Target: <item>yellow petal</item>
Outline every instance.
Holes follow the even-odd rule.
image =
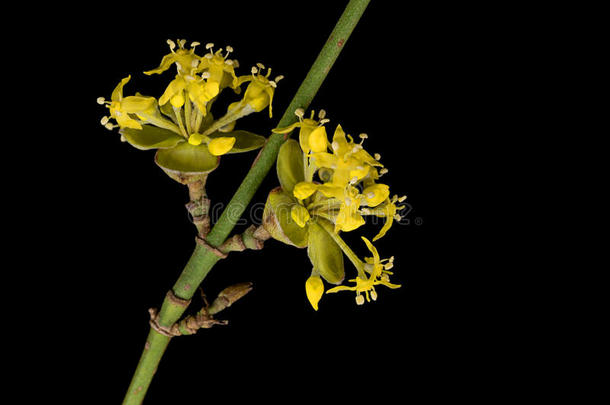
[[[295,185],[293,192],[294,196],[299,199],[303,200],[309,197],[316,191],[318,187],[316,184],[308,182],[300,182]]]
[[[291,216],[294,221],[302,228],[306,225],[307,221],[309,221],[310,217],[308,210],[304,207],[300,205],[294,205],[291,210]]]
[[[365,188],[362,193],[366,200],[368,206],[374,207],[380,204],[388,198],[390,193],[388,185],[382,184],[376,184]]]
[[[236,139],[233,137],[219,137],[211,140],[209,144],[208,143],[208,148],[211,154],[217,156],[223,155],[230,151],[235,143]]]
[[[318,275],[313,275],[308,278],[305,285],[307,297],[313,308],[317,311],[318,309],[318,304],[321,298],[324,293],[324,287],[322,279]]]
[[[316,153],[326,152],[328,143],[326,130],[324,126],[319,126],[310,133],[308,142],[311,150]]]

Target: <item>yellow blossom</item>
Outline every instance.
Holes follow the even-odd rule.
[[[265,69],[264,65],[259,63],[256,67],[252,67],[250,76],[243,76],[238,78],[238,85],[249,82],[243,97],[242,102],[251,107],[254,111],[259,112],[269,107],[269,116],[272,117],[272,102],[275,89],[279,80],[281,80],[282,76],[275,77],[275,80],[268,80],[272,70],[269,68],[265,76],[259,73]]]
[[[367,260],[370,274],[368,276],[364,274],[360,274],[354,279],[348,281],[355,282],[355,286],[337,286],[327,291],[327,293],[333,293],[341,291],[356,291],[356,303],[361,306],[365,301],[377,300],[377,293],[375,289],[375,285],[383,285],[392,289],[400,288],[400,285],[390,283],[388,274],[393,274],[383,269],[385,265],[382,265],[377,251],[371,243],[366,238],[362,238],[373,255],[372,260]],[[393,265],[393,259],[390,266]],[[365,269],[368,267],[365,264]]]
[[[231,87],[235,90],[239,91],[239,83],[234,70],[236,63],[236,61],[227,58],[233,50],[231,46],[226,46],[226,54],[222,55],[222,48],[215,52],[213,52],[213,44],[208,44],[208,49],[211,51],[202,57],[197,71],[206,71],[210,75],[209,80],[219,83],[220,89],[227,87]]]
[[[219,86],[217,82],[211,81],[207,81],[202,77],[196,76],[190,76],[176,75],[175,79],[170,83],[159,100],[159,105],[165,105],[168,101],[176,108],[182,107],[185,103],[185,90],[190,99],[205,116],[207,112],[206,104],[219,93]]]
[[[110,112],[110,118],[115,119],[119,127],[123,128],[142,129],[142,125],[134,118],[129,114],[133,114],[139,118],[145,119],[137,114],[145,115],[156,113],[156,101],[153,97],[133,96],[123,97],[123,87],[131,79],[131,75],[121,80],[121,81],[115,88],[111,96],[109,103],[102,98],[97,101],[106,105]],[[107,128],[112,129],[113,125],[108,123],[108,116],[103,121]]]
[[[175,63],[179,74],[191,74],[193,69],[197,69],[201,61],[201,57],[195,54],[195,48],[199,45],[198,41],[191,44],[192,48],[188,50],[184,48],[186,40],[177,40],[179,47],[177,51],[175,50],[176,46],[175,42],[171,40],[167,40],[171,53],[164,56],[159,67],[148,71],[145,71],[144,74],[149,75],[162,73],[169,69],[171,65]]]

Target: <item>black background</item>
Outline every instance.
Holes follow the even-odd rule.
[[[503,267],[502,259],[487,259],[492,243],[483,240],[471,212],[484,209],[491,196],[471,197],[473,173],[486,172],[480,161],[473,159],[482,144],[488,149],[483,159],[494,160],[500,148],[482,139],[500,102],[491,95],[507,84],[488,73],[504,62],[496,53],[502,39],[491,35],[493,25],[503,21],[499,10],[489,10],[485,21],[478,20],[478,10],[432,3],[408,4],[398,12],[393,2],[373,0],[310,107],[328,111],[330,134],[338,122],[350,134],[367,133],[366,149],[380,153],[389,173],[383,177],[394,193],[408,196],[408,223],[397,225],[376,244],[383,257],[396,256],[394,281],[403,285],[397,290],[378,288],[379,300],[358,307],[351,292],[324,296],[318,312],[311,310],[303,287],[311,268],[306,252],[269,240],[263,251],[238,253],[218,263],[203,284],[210,297],[232,283],[252,280],[255,290],[220,316],[231,324],[172,340],[148,393],[145,404],[202,403],[215,396],[231,401],[251,399],[293,401],[295,396],[322,398],[327,388],[332,395],[383,400],[398,392],[406,401],[423,395],[431,400],[467,388],[475,353],[497,332],[486,327],[492,317],[481,296],[494,293],[485,289],[473,293],[473,280],[483,266]],[[77,8],[78,18],[72,18],[61,8],[49,31],[63,50],[48,46],[45,60],[54,62],[53,94],[60,94],[68,134],[60,140],[61,159],[55,159],[47,202],[55,208],[54,219],[67,236],[58,240],[52,258],[61,267],[60,292],[55,297],[73,318],[71,323],[78,332],[62,337],[69,348],[58,354],[58,362],[71,358],[71,383],[103,404],[119,404],[137,364],[148,330],[148,307],[159,306],[193,251],[195,233],[185,209],[187,190],[167,177],[153,162],[154,151],[138,151],[98,124],[106,110],[94,102],[98,96],[108,97],[122,77],[133,75],[124,94],[143,93],[159,97],[171,75],[146,77],[141,72],[155,67],[168,51],[167,38],[233,46],[241,67],[237,73],[248,74],[250,66],[260,61],[285,77],[275,93],[273,120],[264,113],[240,121],[241,127],[264,134],[274,127],[342,12],[345,1],[261,2],[221,2],[145,4],[117,4],[97,9]],[[251,153],[225,157],[208,181],[208,196],[216,203],[227,203],[257,154]],[[345,237],[360,256],[367,252],[358,235],[374,236],[378,227],[368,226]],[[273,170],[267,177],[252,203],[263,203],[267,192],[278,184]],[[505,125],[495,125],[496,134],[508,131]],[[346,260],[347,277],[354,274]]]

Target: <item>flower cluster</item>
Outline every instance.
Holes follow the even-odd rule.
[[[395,219],[400,220],[398,212],[404,207],[399,205],[406,197],[390,196],[389,186],[378,182],[381,176],[387,172],[380,160],[380,154],[371,155],[362,147],[367,134],[361,134],[359,144],[338,125],[330,142],[325,127],[329,120],[321,110],[316,121],[314,111],[309,118],[304,118],[304,111],[299,109],[295,112],[299,119],[297,123],[285,128],[274,129],[274,133],[288,133],[299,127],[299,141],[289,140],[281,147],[277,163],[278,176],[281,187],[272,191],[268,197],[264,217],[264,225],[274,238],[297,247],[307,247],[313,269],[306,283],[306,295],[315,310],[324,292],[323,279],[332,284],[341,284],[344,278],[343,255],[347,256],[357,270],[357,278],[350,280],[355,286],[337,286],[325,292],[330,293],[345,290],[355,291],[357,304],[377,299],[375,286],[382,285],[392,288],[400,287],[389,282],[394,259],[381,259],[376,249],[368,239],[362,238],[372,255],[361,261],[340,236],[341,232],[353,231],[365,224],[365,216],[371,215],[384,218],[385,222],[378,234],[373,238],[373,242],[385,236]]]
[[[175,65],[176,74],[159,98],[139,95],[124,96],[122,91],[132,76],[122,79],[112,93],[110,100],[100,97],[98,103],[107,106],[110,115],[102,117],[101,124],[108,129],[120,128],[121,139],[140,149],[158,149],[156,163],[168,171],[205,173],[213,170],[218,164],[218,156],[230,153],[239,153],[259,148],[266,142],[264,137],[242,130],[234,130],[236,122],[239,118],[268,108],[271,117],[274,91],[281,76],[270,79],[271,69],[267,69],[260,63],[253,67],[249,75],[237,76],[235,70],[239,65],[237,60],[228,58],[234,50],[229,46],[214,51],[214,44],[208,43],[205,47],[207,53],[200,57],[196,52],[197,42],[192,42],[189,49],[185,48],[186,40],[167,41],[171,52],[165,55],[157,68],[143,72],[147,75],[163,74]],[[230,104],[221,118],[214,119],[211,112],[212,105],[224,89],[228,88],[241,95],[243,83],[248,85],[241,99]]]

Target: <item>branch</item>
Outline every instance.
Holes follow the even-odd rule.
[[[307,109],[347,41],[354,28],[364,12],[370,0],[350,0],[335,27],[277,126],[285,127],[295,122],[294,111],[298,108]],[[207,243],[213,247],[221,246],[234,227],[265,177],[275,162],[280,147],[288,135],[272,134],[256,159],[254,163],[216,224],[206,237]],[[171,338],[159,333],[153,327],[148,336],[143,353],[122,405],[141,405],[156,369]],[[186,302],[190,301],[197,288],[220,257],[202,244],[197,244],[192,255],[172,290],[172,296]],[[159,312],[157,322],[160,327],[169,328],[180,319],[186,307],[176,300],[171,300],[166,297]]]

